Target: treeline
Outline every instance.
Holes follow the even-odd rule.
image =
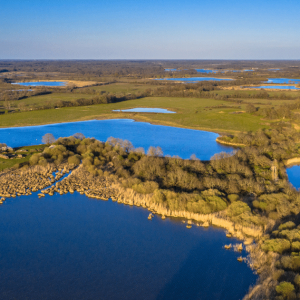
[[[249,103],[246,107],[246,112],[251,113],[255,115],[258,115],[271,120],[278,119],[289,119],[300,120],[300,114],[292,111],[300,109],[300,101],[296,101],[293,103],[291,103],[274,107],[255,107],[253,104]]]
[[[155,201],[170,209],[183,210],[199,213],[210,213],[223,210],[231,204],[231,210],[240,209],[242,213],[232,211],[232,218],[238,220],[239,223],[253,223],[257,225],[264,223],[263,218],[271,218],[276,220],[300,209],[294,202],[300,199],[296,190],[291,187],[287,180],[283,160],[299,155],[299,150],[295,143],[300,134],[290,128],[283,128],[275,130],[265,130],[243,136],[237,136],[239,141],[249,141],[249,145],[230,154],[223,153],[216,155],[209,161],[202,162],[193,156],[189,161],[174,157],[163,157],[161,149],[151,147],[145,155],[144,149],[134,149],[130,142],[112,138],[105,143],[94,139],[69,137],[58,139],[54,144],[55,148],[46,148],[43,153],[34,155],[30,160],[30,165],[52,163],[58,164],[66,160],[70,163],[82,163],[92,176],[107,176],[111,173],[118,177],[124,187],[128,187],[140,193],[153,193]],[[276,158],[278,162],[278,181],[273,181],[271,168]]]
[[[50,61],[14,61],[2,60],[0,63],[0,68],[8,72],[18,72],[31,73],[32,76],[43,76],[46,80],[47,76],[53,77],[64,74],[69,77],[73,76],[74,79],[79,78],[87,78],[94,79],[106,77],[112,77],[119,78],[123,77],[132,78],[150,78],[158,76],[172,76],[176,73],[183,75],[192,75],[199,74],[194,69],[212,69],[220,71],[231,70],[239,70],[257,68],[254,72],[232,73],[234,75],[252,78],[261,72],[269,74],[275,73],[267,70],[280,68],[280,76],[300,76],[299,71],[299,61],[253,61],[199,60],[107,60],[79,60],[65,61],[61,60],[57,61],[54,60]],[[166,72],[164,68],[174,68],[181,70],[178,72]],[[221,73],[217,74],[221,76],[225,76]]]

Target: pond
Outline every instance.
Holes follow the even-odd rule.
[[[221,145],[216,142],[216,138],[220,135],[211,132],[158,125],[154,125],[144,122],[136,122],[130,119],[113,119],[111,120],[98,120],[53,124],[49,125],[35,126],[4,128],[0,128],[0,135],[1,143],[5,143],[12,147],[17,147],[27,145],[34,145],[41,144],[43,135],[47,133],[52,133],[56,138],[70,136],[78,132],[82,133],[87,137],[93,137],[102,141],[106,141],[108,137],[112,136],[116,138],[126,139],[132,142],[135,147],[142,147],[146,150],[151,146],[160,146],[165,155],[178,155],[182,158],[188,158],[194,153],[200,160],[209,160],[215,153],[226,152],[231,152],[233,148]]]
[[[166,69],[164,70],[166,71],[177,71],[177,69],[173,69],[170,68]]]
[[[282,89],[292,90],[296,90],[300,89],[295,86],[280,86],[271,85],[267,86],[252,86],[248,88],[264,89]]]
[[[133,108],[131,109],[114,110],[112,111],[119,112],[134,112],[151,113],[177,113],[175,112],[167,110],[169,109],[155,108]]]
[[[47,196],[39,200],[36,194],[9,199],[0,207],[0,299],[11,299],[50,300],[55,299],[73,300],[92,299],[117,300],[121,299],[166,300],[198,299],[205,300],[242,299],[247,292],[250,285],[255,284],[257,277],[245,263],[238,262],[236,258],[242,254],[223,248],[225,244],[238,242],[237,240],[226,238],[224,230],[216,228],[204,228],[193,226],[190,230],[179,220],[165,219],[155,216],[150,222],[147,218],[149,212],[143,208],[127,206],[110,201],[92,200],[76,192],[72,194]]]
[[[296,79],[282,78],[268,78],[268,81],[264,82],[267,83],[284,84],[298,84],[300,83],[300,79]]]
[[[218,70],[214,70],[202,69],[194,69],[199,73],[216,73],[217,71]]]
[[[300,167],[299,165],[295,165],[295,166],[290,167],[286,169],[286,170],[289,180],[294,187],[298,189],[300,188]]]
[[[206,77],[191,77],[189,78],[171,78],[155,79],[156,80],[160,80],[177,81],[189,82],[191,83],[203,81],[220,81],[227,80],[225,81],[232,80],[234,79],[224,78]]]
[[[59,86],[65,86],[66,84],[66,82],[60,81],[39,81],[35,82],[23,82],[11,83],[14,84],[25,86],[48,86],[52,87]]]

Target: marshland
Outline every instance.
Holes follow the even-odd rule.
[[[72,264],[85,274],[90,270],[103,285],[97,291],[104,297],[119,299],[111,282],[115,275],[127,297],[141,297],[142,290],[131,291],[137,287],[130,280],[138,282],[146,291],[149,299],[177,299],[187,298],[198,299],[202,289],[201,299],[220,299],[297,299],[300,294],[299,274],[300,232],[300,194],[290,181],[297,187],[297,172],[293,180],[289,172],[300,159],[300,96],[299,91],[247,90],[242,86],[264,86],[272,77],[294,79],[297,87],[300,76],[298,62],[258,61],[245,62],[223,61],[197,61],[95,62],[66,62],[1,62],[0,109],[0,141],[13,148],[2,147],[0,162],[0,187],[2,224],[1,247],[26,270],[23,274],[10,268],[10,258],[6,256],[0,259],[4,297],[18,297],[18,291],[30,296],[30,290],[24,283],[37,287],[37,279],[25,280],[24,275],[39,272],[41,282],[50,281],[63,289],[77,282],[78,289],[64,298],[81,299],[84,288],[71,275],[65,284],[59,286],[54,277],[60,274],[54,266],[63,265],[61,275],[71,271],[78,275]],[[212,76],[229,80],[182,83],[158,79],[192,78],[202,76],[195,69],[220,70]],[[20,248],[13,249],[10,245],[20,242],[23,247],[28,247],[25,237],[38,246],[29,248],[35,253],[48,249],[45,256],[39,256],[43,263],[25,267],[34,261]],[[21,91],[15,82],[70,82],[62,87],[30,85],[33,91]],[[145,270],[152,274],[158,271],[162,281],[152,282],[158,287],[152,294]],[[135,265],[128,252],[137,242],[144,246]],[[109,274],[110,265],[127,275],[129,280],[122,281],[116,273]],[[172,269],[169,261],[162,262],[166,254],[181,262]],[[119,269],[108,254],[110,246],[118,255]],[[47,295],[48,289],[39,287],[32,299]],[[167,114],[145,111],[152,108],[166,109],[177,113]],[[225,282],[216,289],[217,274],[220,269]],[[14,278],[22,278],[15,293],[11,290]],[[94,289],[91,278],[87,276],[77,277]],[[124,233],[127,227],[131,234],[137,228],[142,228],[132,238]],[[201,268],[211,268],[215,270],[209,277]],[[53,277],[48,277],[38,268],[45,268]],[[84,254],[92,256],[81,264]],[[125,111],[141,107],[144,111]],[[82,243],[82,248],[75,241],[77,236]],[[97,239],[104,241],[101,247],[96,243]],[[49,256],[53,268],[45,261]],[[240,288],[232,284],[241,280]],[[146,219],[150,212],[154,216],[150,220]],[[66,264],[61,262],[62,257],[67,257]],[[249,69],[254,70],[250,72],[235,72]],[[65,241],[63,236],[69,236],[71,240]],[[278,82],[286,86],[291,82]],[[76,249],[72,255],[70,245]],[[98,234],[92,226],[98,226]],[[242,242],[242,253],[238,248]],[[42,236],[44,231],[49,240]]]

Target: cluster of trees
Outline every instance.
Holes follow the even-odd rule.
[[[76,164],[82,163],[92,176],[102,175],[110,164],[110,172],[116,175],[125,187],[129,187],[140,193],[154,193],[154,201],[172,209],[180,209],[200,213],[209,213],[222,210],[231,204],[232,217],[240,223],[247,222],[261,224],[262,220],[256,216],[278,219],[295,211],[299,208],[294,202],[299,200],[298,193],[289,185],[282,160],[299,155],[299,149],[295,145],[295,141],[300,135],[292,129],[283,128],[282,130],[266,130],[255,133],[241,134],[235,137],[226,137],[235,141],[243,142],[248,146],[229,154],[223,153],[213,156],[210,161],[200,161],[194,156],[189,160],[184,160],[177,157],[164,157],[160,148],[150,147],[147,153],[142,148],[134,149],[130,142],[112,138],[104,142],[79,136],[59,139],[41,154],[35,154],[30,160],[30,164],[60,163],[64,161]],[[275,159],[278,160],[278,181],[273,181],[271,168]],[[248,195],[255,195],[250,202],[241,201]],[[54,141],[46,137],[43,142],[48,143]]]
[[[113,60],[107,61],[95,60],[51,61],[27,61],[0,61],[0,68],[6,72],[21,72],[32,73],[31,76],[47,76],[47,74],[54,76],[58,74],[65,74],[69,77],[79,78],[82,77],[88,78],[119,77],[144,78],[169,75],[173,77],[173,73],[166,72],[164,68],[174,68],[179,70],[176,74],[180,73],[184,74],[193,75],[197,74],[195,69],[212,69],[220,71],[231,70],[239,70],[257,68],[254,72],[243,72],[241,76],[250,78],[257,76],[257,70],[261,70],[266,74],[275,74],[270,69],[279,68],[280,75],[286,78],[291,75],[299,75],[299,61],[237,61],[215,60],[153,60]],[[218,76],[224,76],[219,71]]]
[[[294,113],[293,110],[298,110],[300,107],[300,101],[296,101],[293,103],[287,104],[274,107],[255,107],[253,104],[249,103],[246,107],[246,112],[251,113],[262,116],[265,118],[270,119],[300,119],[300,115],[298,113]]]
[[[231,153],[222,153],[214,155],[210,161],[200,161],[194,155],[188,160],[164,156],[161,149],[152,147],[145,153],[144,148],[134,148],[129,141],[111,138],[104,142],[91,138],[86,138],[79,133],[67,138],[60,138],[56,141],[50,133],[44,136],[43,141],[48,145],[42,153],[33,154],[29,161],[29,165],[68,162],[73,165],[83,164],[84,168],[90,173],[91,179],[95,176],[113,176],[124,186],[142,194],[153,194],[152,201],[172,210],[183,210],[191,212],[206,214],[226,210],[227,216],[236,223],[244,225],[263,225],[270,224],[271,219],[275,225],[269,235],[265,235],[259,242],[261,249],[278,253],[275,273],[271,275],[277,286],[273,292],[278,294],[279,299],[294,299],[300,291],[300,220],[298,216],[300,212],[300,193],[289,184],[285,170],[284,160],[300,156],[300,150],[297,144],[300,134],[292,128],[282,126],[275,129],[267,129],[256,132],[240,133],[235,136],[225,136],[223,140],[242,143],[246,146]],[[278,179],[274,180],[271,169],[274,165],[278,170]]]

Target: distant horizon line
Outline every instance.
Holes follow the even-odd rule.
[[[117,58],[111,59],[107,59],[103,58],[99,59],[93,58],[86,58],[82,59],[76,58],[54,58],[56,59],[48,58],[37,58],[39,59],[31,58],[6,58],[4,59],[0,58],[0,61],[53,61],[61,60],[92,61],[96,61],[94,60],[101,61],[175,61],[181,61],[179,60],[186,61],[191,61],[195,60],[200,61],[300,61],[300,59],[185,59],[181,58],[175,59],[162,59],[164,58],[158,59],[147,59],[149,58],[141,59],[133,59],[135,58],[121,59]]]

